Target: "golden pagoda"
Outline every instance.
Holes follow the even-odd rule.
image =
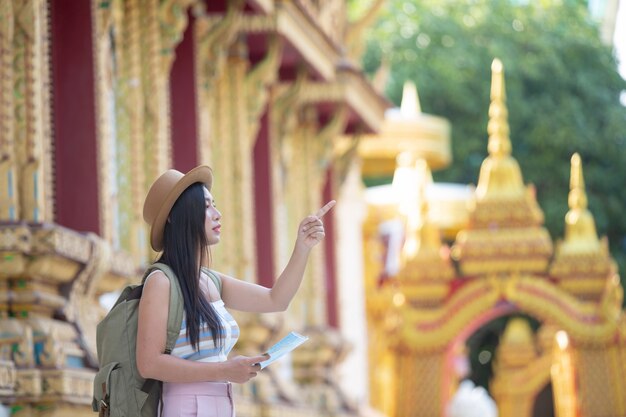
[[[372,398],[372,405],[390,417],[443,417],[461,379],[468,376],[460,364],[468,353],[466,343],[471,336],[495,319],[511,317],[496,349],[490,391],[502,417],[532,417],[542,407],[551,406],[558,417],[622,416],[626,413],[626,316],[622,310],[623,292],[614,262],[610,257],[605,239],[598,240],[592,215],[587,209],[581,161],[577,154],[572,159],[572,176],[565,239],[558,243],[553,257],[553,244],[543,224],[543,216],[532,186],[525,186],[519,165],[512,155],[507,115],[503,64],[497,59],[493,61],[488,131],[488,155],[481,166],[477,186],[470,201],[468,221],[458,233],[450,251],[453,264],[446,257],[448,247],[433,237],[438,234],[423,222],[410,222],[411,216],[424,219],[425,203],[407,215],[403,253],[398,273],[387,278],[384,288],[368,287],[367,300],[377,300],[377,315],[371,326],[371,338],[379,341],[370,357],[372,391],[379,394]],[[364,245],[367,275],[380,272],[382,265],[373,261],[375,234],[386,217],[369,216],[364,226],[364,235],[375,233]],[[374,375],[382,366],[393,384],[388,386]],[[534,334],[524,316],[529,316],[539,323],[540,329]],[[401,207],[388,208],[387,217],[401,216]],[[393,358],[384,363],[380,358]]]
[[[571,157],[571,169],[570,192],[568,198],[569,210],[565,218],[565,235],[564,240],[557,243],[555,259],[551,267],[550,273],[558,282],[559,286],[581,299],[586,299],[597,301],[601,298],[606,286],[607,278],[616,274],[616,264],[610,257],[607,238],[600,240],[597,235],[594,218],[587,208],[587,199],[583,175],[583,170],[580,155],[576,153]]]
[[[469,276],[479,274],[496,274],[513,270],[532,272],[544,271],[552,254],[552,243],[546,229],[540,225],[543,223],[543,214],[537,204],[532,187],[524,187],[520,167],[511,154],[503,68],[501,62],[495,59],[492,66],[491,103],[489,108],[488,139],[489,156],[483,161],[480,171],[468,228],[457,235],[453,256],[459,259],[463,275]]]

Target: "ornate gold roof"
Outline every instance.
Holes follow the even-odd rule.
[[[359,155],[363,160],[362,173],[364,177],[388,177],[392,176],[396,167],[396,156],[403,152],[410,152],[416,159],[421,158],[427,161],[428,165],[431,169],[440,169],[449,165],[452,159],[450,140],[450,124],[446,119],[421,112],[417,91],[414,84],[407,82],[404,87],[401,108],[387,110],[380,134],[366,136],[362,139],[359,148]]]

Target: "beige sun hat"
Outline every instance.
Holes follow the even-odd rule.
[[[178,198],[186,188],[195,183],[199,182],[205,184],[210,191],[211,189],[213,177],[211,168],[207,166],[203,165],[192,169],[186,175],[175,169],[168,170],[155,180],[149,190],[144,203],[143,212],[143,217],[150,227],[150,241],[152,248],[156,251],[161,251],[163,248],[163,236],[165,224],[172,208]]]

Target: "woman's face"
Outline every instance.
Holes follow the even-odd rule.
[[[219,221],[221,218],[221,213],[217,209],[213,197],[206,187],[204,187],[204,192],[206,208],[205,213],[205,231],[209,245],[217,244],[220,240],[220,234],[221,225]]]

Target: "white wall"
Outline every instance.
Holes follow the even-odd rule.
[[[337,242],[337,274],[338,308],[340,332],[351,344],[353,349],[339,368],[339,381],[345,393],[359,404],[368,404],[368,367],[364,277],[362,227],[366,214],[366,206],[359,162],[354,162],[350,168],[346,179],[341,188],[337,197],[336,218]]]

